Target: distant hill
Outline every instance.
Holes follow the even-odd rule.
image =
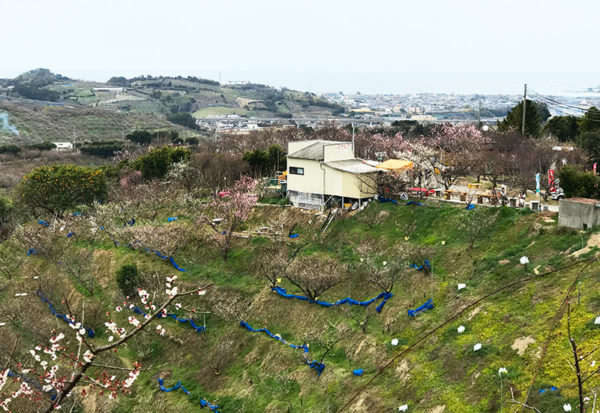
[[[11,79],[0,79],[0,114],[8,114],[10,121],[20,131],[18,135],[11,130],[0,128],[0,142],[20,140],[38,141],[52,139],[70,140],[74,137],[85,139],[113,139],[138,128],[163,128],[186,129],[167,121],[168,115],[187,111],[197,118],[215,115],[236,115],[274,118],[311,117],[329,116],[343,112],[344,107],[323,99],[312,93],[283,89],[257,84],[243,84],[223,85],[216,81],[194,77],[139,76],[130,79],[120,76],[115,76],[104,82],[78,80],[54,73],[47,69],[35,69]]]

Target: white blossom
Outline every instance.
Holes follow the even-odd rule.
[[[457,330],[458,333],[463,333],[465,331],[465,327],[462,325],[458,327]]]
[[[94,354],[89,350],[88,350],[84,353],[83,358],[86,363],[91,363],[94,357]]]

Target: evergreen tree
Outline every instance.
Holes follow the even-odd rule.
[[[539,112],[538,105],[534,102],[530,100],[526,100],[526,107],[525,135],[538,138],[541,133],[541,129],[542,119]],[[498,131],[505,132],[510,130],[514,130],[521,132],[522,128],[523,112],[523,103],[519,102],[516,106],[509,110],[505,119],[498,123]]]

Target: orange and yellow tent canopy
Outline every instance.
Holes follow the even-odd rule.
[[[394,171],[399,171],[411,169],[413,168],[413,162],[404,160],[393,159],[389,159],[377,165],[376,168]]]

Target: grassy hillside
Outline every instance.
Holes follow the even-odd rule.
[[[96,108],[54,106],[39,106],[25,105],[6,102],[0,102],[0,113],[8,113],[10,117],[10,122],[19,132],[19,136],[4,130],[0,130],[0,143],[11,142],[72,141],[122,139],[124,135],[139,129],[153,130],[162,129],[179,130],[183,135],[193,133],[184,128],[167,121],[163,116],[152,114],[125,113],[106,109]]]
[[[46,69],[36,69],[12,79],[0,80],[0,115],[9,114],[12,123],[20,131],[17,136],[0,122],[0,141],[12,141],[94,139],[112,139],[137,128],[173,128],[173,124],[165,120],[168,113],[189,112],[198,118],[214,115],[227,115],[232,114],[270,118],[310,117],[329,116],[344,110],[339,106],[326,101],[313,94],[255,84],[231,85],[222,85],[214,81],[192,77],[147,77],[110,79],[109,83],[77,80],[54,74]]]
[[[80,412],[196,412],[201,397],[221,406],[222,412],[334,412],[362,386],[370,380],[386,362],[466,306],[499,287],[572,264],[596,254],[599,234],[558,229],[555,216],[498,207],[498,219],[470,249],[462,224],[472,213],[487,214],[444,204],[416,207],[374,203],[358,215],[335,220],[322,238],[313,236],[323,218],[294,209],[274,206],[257,206],[245,229],[251,234],[261,226],[290,228],[295,223],[299,238],[278,240],[257,236],[238,239],[229,260],[224,262],[213,245],[204,240],[200,229],[194,226],[193,239],[177,250],[174,258],[188,272],[176,274],[185,282],[216,284],[197,305],[208,312],[206,333],[200,334],[172,320],[160,320],[167,331],[165,338],[148,331],[115,355],[125,364],[140,360],[145,368],[129,396],[112,401],[98,397],[86,397]],[[529,404],[545,412],[561,412],[563,403],[577,404],[577,391],[566,334],[566,318],[561,311],[557,325],[551,323],[569,287],[580,276],[581,284],[580,305],[575,291],[571,296],[573,334],[581,348],[591,350],[598,341],[599,326],[592,323],[600,311],[599,263],[579,264],[521,283],[489,297],[431,335],[385,370],[355,399],[349,411],[397,411],[398,406],[408,403],[410,412],[500,412],[500,382],[497,369],[505,367],[503,400],[505,413],[521,411],[510,399],[509,387],[520,402],[531,389]],[[115,245],[102,233],[87,239],[84,235],[74,240],[76,248],[93,250],[93,264],[98,283],[92,296],[67,277],[64,269],[40,256],[25,257],[23,247],[17,245],[18,234],[0,247],[0,252],[13,255],[12,279],[1,278],[0,303],[14,321],[4,327],[2,351],[13,346],[15,333],[21,334],[23,354],[48,326],[68,331],[64,324],[52,316],[34,293],[40,285],[56,304],[68,295],[74,312],[80,313],[85,299],[85,321],[96,329],[98,342],[106,341],[104,312],[123,302],[115,280],[115,272],[122,264],[135,263],[150,281],[173,273],[172,266],[152,255]],[[304,243],[298,259],[327,256],[350,268],[348,279],[318,298],[330,302],[349,296],[360,301],[372,298],[382,291],[369,282],[365,261],[373,261],[375,267],[402,263],[402,275],[380,315],[371,307],[329,308],[272,294],[263,273],[270,261],[267,249],[275,247],[291,252]],[[324,350],[317,338],[335,337],[334,329],[349,331],[324,359],[326,367],[321,377],[302,363],[301,353],[261,333],[252,333],[239,326],[240,317],[256,328],[266,327],[289,342],[300,345],[307,338],[311,358],[319,358]],[[127,212],[138,217],[135,228],[167,226],[166,217],[177,216],[182,229],[193,225],[198,209],[172,199],[155,206],[157,215],[150,221],[133,208]],[[159,393],[155,378],[163,377],[168,388],[180,380],[192,394],[191,398],[180,392]],[[433,276],[408,267],[409,260],[428,258],[433,266]],[[412,319],[406,313],[432,296],[436,307]],[[90,224],[84,219],[71,220],[66,224],[82,235]],[[369,319],[365,334],[355,322],[368,314]],[[221,373],[216,375],[212,366],[223,355]],[[281,285],[296,294],[299,290],[284,279]],[[600,378],[591,378],[585,388],[600,386]],[[365,369],[364,377],[352,376],[352,369]],[[530,265],[518,264],[521,257],[528,256]],[[28,291],[28,297],[14,298],[14,294]],[[555,385],[559,391],[537,392]],[[458,291],[457,283],[466,283],[468,288]],[[482,343],[482,350],[472,351],[475,343]],[[396,348],[390,344],[395,337],[400,341]],[[111,317],[127,318],[127,311]],[[465,326],[465,333],[456,332],[459,325]]]

